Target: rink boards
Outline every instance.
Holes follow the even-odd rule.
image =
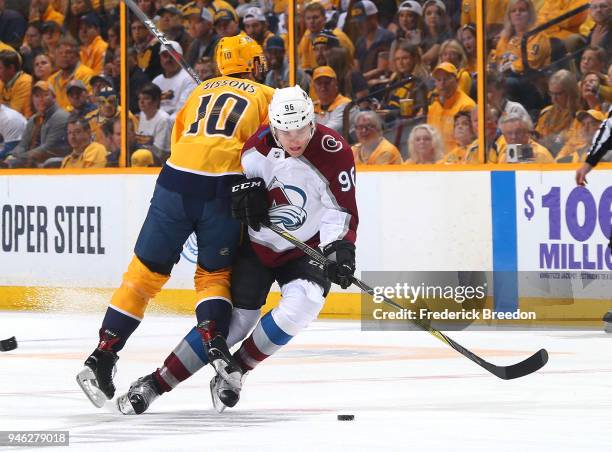
[[[575,167],[535,166],[516,172],[511,164],[460,170],[445,166],[422,168],[404,167],[400,171],[381,167],[358,170],[357,195],[360,218],[357,247],[358,271],[457,271],[480,270],[503,272],[503,293],[499,292],[492,304],[494,310],[510,311],[527,306],[551,309],[561,305],[560,316],[571,315],[572,305],[600,316],[610,305],[612,259],[608,245],[612,220],[612,168],[598,168],[589,175],[587,188],[576,188],[574,181]],[[154,187],[156,171],[91,170],[79,172],[46,172],[6,171],[0,174],[0,309],[16,309],[98,311],[105,305],[128,263]],[[194,303],[193,274],[196,254],[190,237],[166,287],[150,308],[174,312],[192,312]],[[334,288],[323,310],[324,317],[358,318],[360,310],[359,295],[356,291],[340,291]],[[563,286],[574,285],[571,303],[563,292],[555,292],[555,285],[565,278]],[[580,281],[567,281],[569,274],[581,273]],[[273,307],[279,296],[274,292],[268,305]],[[538,279],[537,283],[524,284],[524,278]]]

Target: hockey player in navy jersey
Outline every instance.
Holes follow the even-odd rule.
[[[234,406],[238,401],[245,374],[286,344],[318,316],[332,282],[347,289],[355,269],[355,245],[358,217],[355,196],[355,172],[353,155],[347,142],[335,130],[316,124],[312,100],[299,86],[276,90],[269,107],[270,125],[262,125],[244,146],[241,158],[245,179],[232,187],[232,215],[248,225],[248,239],[243,243],[233,266],[231,289],[234,306],[227,342],[230,347],[243,341],[234,356],[236,371],[231,375],[216,375],[210,383],[214,407],[220,412],[227,406]],[[140,414],[161,394],[171,389],[208,363],[197,326],[185,337],[157,370],[133,383],[128,393],[118,398],[118,407],[125,414]],[[320,248],[333,263],[327,268],[323,268],[290,243],[264,226],[268,221],[277,224],[311,246]],[[281,288],[281,298],[278,306],[260,318],[260,311],[275,280]]]

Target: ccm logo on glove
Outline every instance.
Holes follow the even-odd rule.
[[[241,190],[245,190],[251,188],[263,188],[264,186],[264,182],[261,178],[257,178],[238,184],[237,184],[232,187],[232,191],[233,193],[237,192]]]

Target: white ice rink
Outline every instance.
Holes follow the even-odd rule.
[[[71,450],[86,451],[270,451],[470,450],[487,451],[612,451],[610,428],[612,413],[612,337],[599,332],[452,332],[449,336],[498,365],[519,361],[544,346],[550,353],[550,362],[538,373],[513,381],[499,380],[424,332],[361,332],[358,322],[318,321],[254,371],[247,379],[239,405],[218,416],[212,409],[207,385],[212,374],[210,366],[155,402],[144,415],[127,417],[114,411],[111,404],[98,410],[81,393],[74,379],[77,372],[97,342],[97,330],[104,314],[76,315],[0,312],[0,339],[15,335],[20,343],[16,351],[0,353],[0,430],[69,430]],[[119,394],[126,391],[131,381],[155,369],[192,325],[192,317],[148,316],[120,354],[116,379]],[[337,414],[355,414],[354,422],[336,421]],[[22,447],[3,450],[27,450]]]

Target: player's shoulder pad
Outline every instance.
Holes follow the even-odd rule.
[[[348,153],[352,155],[351,147],[342,135],[335,130],[321,124],[317,124],[316,127],[315,132],[312,139],[317,146],[324,152],[341,155]]]
[[[272,147],[270,144],[271,133],[270,129],[269,124],[264,124],[259,127],[255,133],[248,138],[243,147],[242,155],[243,155],[247,152],[255,151],[265,156],[268,154]]]
[[[329,180],[335,179],[335,175],[342,171],[349,171],[354,165],[354,160],[353,153],[350,146],[339,132],[317,123],[315,133],[304,156]]]

